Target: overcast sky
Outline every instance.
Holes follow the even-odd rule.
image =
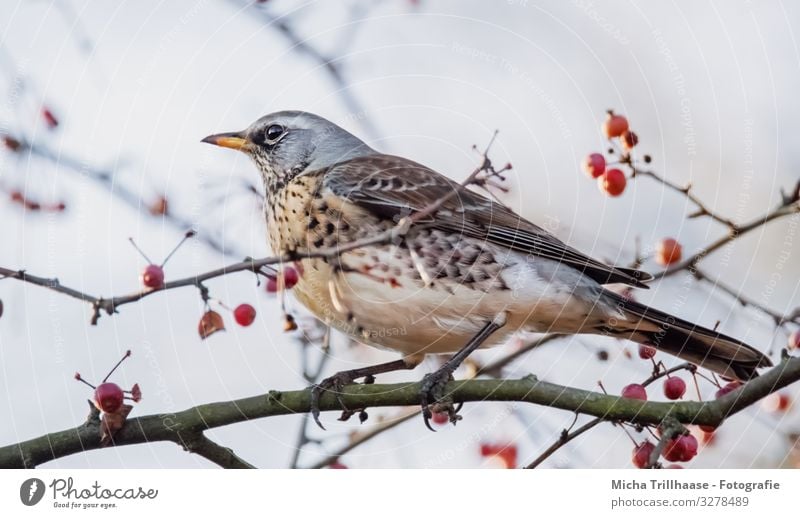
[[[285,19],[305,42],[336,58],[344,83],[336,85],[319,63],[296,49],[265,17],[244,2],[213,0],[177,2],[33,2],[2,0],[0,10],[0,130],[40,143],[84,166],[113,170],[115,184],[126,186],[148,201],[165,192],[172,208],[204,231],[224,236],[230,254],[219,254],[197,241],[179,251],[165,268],[169,279],[209,270],[245,256],[268,255],[258,201],[240,187],[258,178],[247,158],[199,143],[207,134],[242,129],[265,112],[300,108],[332,119],[381,150],[415,159],[459,180],[477,163],[471,145],[485,146],[495,128],[500,132],[492,157],[514,165],[505,201],[526,217],[555,231],[561,238],[601,259],[630,262],[637,235],[646,248],[663,236],[678,237],[689,252],[724,234],[724,228],[705,220],[684,220],[693,207],[683,198],[643,178],[616,200],[603,196],[578,166],[585,153],[604,149],[599,128],[608,107],[627,115],[656,171],[679,184],[690,182],[707,204],[741,222],[764,213],[779,201],[779,186],[790,187],[798,180],[800,56],[796,40],[800,6],[789,2],[473,1],[392,0],[352,3],[269,1],[268,13]],[[212,295],[231,305],[249,301],[260,313],[253,327],[235,328],[201,342],[195,330],[203,305],[193,288],[162,293],[89,327],[90,307],[61,295],[6,279],[0,286],[5,310],[0,325],[0,445],[77,425],[84,418],[89,390],[71,378],[77,369],[88,379],[100,380],[126,348],[134,355],[114,378],[126,387],[137,381],[145,394],[134,415],[166,413],[202,403],[303,387],[296,344],[282,332],[279,306],[245,273],[208,282]],[[133,236],[154,260],[165,256],[182,235],[180,230],[153,219],[144,208],[132,208],[78,173],[43,159],[0,153],[0,182],[44,199],[65,200],[69,209],[61,216],[35,214],[8,203],[0,204],[0,265],[57,277],[65,284],[94,294],[117,295],[137,290],[143,261],[126,241]],[[496,404],[467,405],[460,425],[432,435],[416,419],[345,457],[355,467],[479,466],[479,441],[517,442],[522,459],[531,459],[549,444],[572,417],[557,410]],[[780,312],[799,305],[800,260],[778,261],[783,252],[797,253],[797,219],[774,223],[707,259],[707,271]],[[648,375],[648,364],[623,357],[623,344],[599,338],[572,338],[536,351],[509,371],[509,377],[532,372],[550,381],[594,390],[600,378],[611,392]],[[640,299],[670,311],[744,339],[766,351],[785,343],[761,314],[736,307],[725,294],[679,277],[641,294]],[[775,466],[789,449],[785,434],[798,430],[796,412],[778,418],[755,407],[721,430],[719,443],[692,462],[697,466]],[[219,429],[210,434],[261,468],[288,465],[300,418],[280,417]],[[53,467],[198,467],[210,464],[167,443],[95,451],[52,462]],[[630,441],[609,425],[550,459],[550,465],[629,467]],[[395,358],[392,354],[335,343],[331,370]],[[324,416],[330,432],[314,432],[334,445],[358,425]],[[57,132],[47,131],[38,112],[44,103],[62,120]],[[344,103],[341,89],[360,103],[362,114]],[[421,370],[382,379],[419,379]],[[302,456],[308,464],[318,459],[316,445]],[[595,360],[600,347],[610,352],[608,363]],[[484,359],[503,352],[481,352]]]

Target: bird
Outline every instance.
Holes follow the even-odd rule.
[[[773,365],[768,357],[744,342],[638,302],[611,289],[616,285],[647,289],[652,276],[640,270],[606,264],[575,249],[490,196],[464,186],[430,168],[406,158],[382,153],[324,117],[302,111],[280,111],[261,117],[244,130],[207,136],[201,141],[246,153],[255,163],[265,187],[264,214],[270,246],[274,253],[295,258],[301,275],[293,290],[294,297],[321,321],[357,341],[402,354],[398,360],[336,373],[313,387],[312,415],[320,427],[319,397],[325,390],[337,390],[359,379],[372,382],[376,374],[417,367],[427,355],[452,355],[440,368],[422,378],[420,401],[427,426],[432,406],[445,399],[443,389],[461,363],[476,349],[502,344],[515,332],[606,335],[651,346],[733,380],[747,380],[758,375],[757,369]],[[451,421],[458,419],[450,406]]]

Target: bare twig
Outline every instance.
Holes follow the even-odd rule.
[[[562,447],[571,441],[603,422],[608,420],[602,417],[597,417],[573,431],[567,430],[563,430],[559,438],[534,460],[526,466],[526,469],[534,469],[540,465]],[[657,380],[672,373],[684,370],[694,371],[695,367],[691,364],[687,363],[683,363],[668,369],[661,371],[656,365],[657,370],[651,376],[641,383],[645,387]]]
[[[184,439],[182,444],[185,449],[190,452],[199,455],[220,466],[227,469],[254,469],[255,467],[238,456],[229,448],[222,446],[208,438],[204,433],[201,432]]]

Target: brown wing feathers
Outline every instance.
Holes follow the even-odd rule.
[[[388,155],[375,155],[354,159],[337,165],[326,171],[323,185],[352,202],[381,216],[391,218],[399,214],[421,210],[445,196],[452,196],[426,224],[433,227],[494,243],[518,251],[555,260],[581,271],[601,284],[620,283],[647,288],[643,282],[652,278],[648,273],[631,269],[619,268],[601,263],[570,247],[552,235],[503,206],[477,193],[463,189],[456,183],[428,168],[410,160]],[[455,189],[460,191],[455,197],[451,194]]]

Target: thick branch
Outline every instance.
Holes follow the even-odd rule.
[[[682,423],[719,426],[725,418],[740,411],[769,394],[800,379],[800,358],[788,358],[768,372],[718,400],[707,402],[647,402],[602,394],[541,381],[532,376],[517,380],[472,380],[451,382],[445,388],[455,403],[485,401],[512,401],[536,404],[599,417],[608,420],[657,425],[669,416]],[[287,392],[275,392],[238,400],[200,405],[172,415],[153,415],[130,419],[115,437],[115,446],[158,441],[171,441],[181,445],[208,429],[270,416],[305,413],[310,410],[311,398],[309,390]],[[83,451],[100,448],[100,431],[96,423],[88,422],[81,426],[0,448],[0,468],[33,467],[44,462]],[[349,408],[400,406],[416,406],[419,401],[420,383],[401,383],[388,385],[350,385],[343,390],[342,403]],[[325,393],[319,402],[323,411],[342,410],[334,394]]]

